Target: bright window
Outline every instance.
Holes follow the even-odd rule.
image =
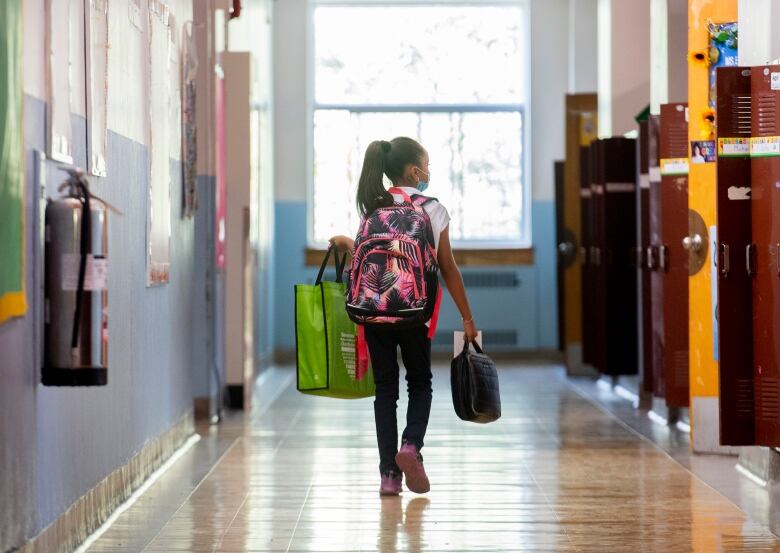
[[[524,9],[519,5],[411,5],[407,2],[401,5],[318,5],[314,12],[314,119],[313,240],[323,244],[332,234],[355,233],[358,223],[355,194],[365,150],[371,141],[405,135],[419,140],[429,152],[432,178],[428,193],[438,198],[451,212],[450,237],[466,246],[500,243],[528,245],[527,194],[525,187],[524,109],[527,69]]]

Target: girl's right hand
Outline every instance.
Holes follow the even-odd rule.
[[[477,338],[477,334],[476,326],[472,318],[471,320],[463,322],[464,336],[465,341],[469,343],[473,342]]]
[[[346,236],[341,235],[337,235],[332,237],[329,241],[332,246],[339,250],[348,251],[352,249],[354,243],[353,239]]]

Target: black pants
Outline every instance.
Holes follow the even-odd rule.
[[[402,436],[403,441],[415,444],[418,449],[422,449],[429,419],[432,399],[431,346],[427,326],[395,330],[366,326],[365,335],[369,350],[376,387],[374,406],[377,438],[380,456],[380,473],[392,470],[400,473],[395,461],[395,456],[398,450],[397,403],[399,396],[399,366],[397,360],[397,349],[400,345],[403,363],[406,369],[406,377],[409,400],[407,414],[407,424]]]

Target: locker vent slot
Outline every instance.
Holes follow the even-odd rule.
[[[731,97],[731,118],[729,128],[724,130],[728,136],[735,135],[739,135],[750,136],[752,131],[751,126],[752,123],[751,118],[752,111],[751,96],[745,96],[735,95]]]
[[[764,93],[757,96],[757,128],[754,133],[755,136],[773,136],[778,134],[777,129],[776,104],[775,95],[772,93]]]
[[[464,284],[468,287],[487,288],[518,288],[522,283],[515,271],[481,271],[479,272],[465,272],[463,275]]]
[[[677,158],[688,157],[688,128],[687,123],[681,123],[674,124],[674,123],[669,126],[668,132],[669,144],[668,142],[669,152],[669,157]]]
[[[780,387],[778,379],[774,378],[762,378],[757,380],[759,397],[759,413],[756,414],[762,419],[775,421],[780,415]]]
[[[754,417],[754,390],[753,381],[750,379],[737,379],[735,385],[736,383],[736,412],[738,416],[750,417]]]
[[[494,346],[517,346],[517,331],[513,329],[504,329],[502,330],[489,330],[483,331],[483,344],[485,347]],[[457,329],[438,329],[432,343],[435,346],[448,346],[451,348],[453,344],[453,332]],[[460,327],[457,331],[463,331]]]
[[[674,364],[674,374],[677,386],[687,386],[689,379],[689,356],[687,350],[678,350],[674,352],[673,360]]]

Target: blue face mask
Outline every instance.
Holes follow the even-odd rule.
[[[417,183],[417,189],[419,192],[423,192],[428,188],[429,184],[428,180],[422,181],[422,180]],[[425,172],[418,168],[419,171],[424,174],[429,178],[429,174]]]

